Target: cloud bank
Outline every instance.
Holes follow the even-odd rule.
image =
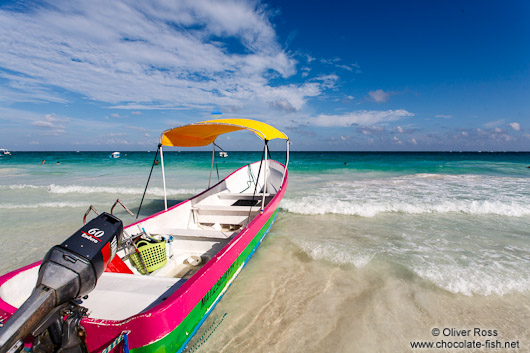
[[[383,122],[395,121],[403,118],[415,116],[414,114],[405,110],[369,111],[365,110],[352,112],[342,115],[320,115],[316,118],[312,120],[312,124],[324,127],[346,127],[354,125],[369,126]]]
[[[65,103],[64,95],[57,92],[64,90],[121,108],[140,109],[204,109],[207,105],[240,107],[248,102],[274,106],[288,110],[300,110],[307,98],[319,95],[329,82],[325,80],[298,84],[270,85],[271,80],[288,78],[296,72],[296,61],[281,48],[266,10],[257,3],[233,0],[177,1],[108,1],[98,0],[73,3],[63,0],[28,5],[22,8],[5,5],[0,8],[0,44],[0,80],[7,82],[0,94],[11,102],[32,101]]]

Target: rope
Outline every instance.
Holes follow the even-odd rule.
[[[151,169],[146,185],[144,191],[141,201],[136,217],[137,220],[140,213],[140,212],[144,199],[147,189],[149,183],[153,170],[155,163],[156,163],[159,150],[160,150],[161,145],[160,143],[157,147],[157,152],[156,150],[155,156]]]
[[[124,353],[129,353],[128,340],[128,336],[127,336],[131,331],[126,330],[128,331],[122,331],[120,335],[106,348],[100,353],[108,353],[113,349],[124,339],[124,343],[123,348]]]
[[[220,180],[219,175],[218,165],[216,161],[216,167],[218,182]]]
[[[190,349],[187,353],[192,353],[198,350],[201,346],[207,342],[207,341],[220,325],[224,320],[227,315],[225,312],[221,319],[215,319],[214,321],[210,326],[204,333],[195,343]]]
[[[225,152],[224,149],[214,142],[213,141],[214,146],[215,146],[221,150],[221,151]]]
[[[223,152],[225,152],[223,148],[222,148],[217,144],[214,142],[213,141],[214,148],[216,147],[220,149]],[[219,172],[217,162],[216,163],[216,168],[218,181],[220,180],[219,176]]]
[[[251,164],[248,164],[247,169],[247,173],[249,177],[249,180],[247,180],[247,188],[246,188],[240,192],[243,193],[250,188],[253,182],[254,182],[254,177],[251,168]]]

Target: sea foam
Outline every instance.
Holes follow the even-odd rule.
[[[81,202],[71,202],[65,201],[67,202],[46,202],[42,203],[20,204],[0,204],[0,209],[27,209],[48,208],[75,208],[82,207],[86,208],[88,204]]]
[[[450,175],[416,174],[408,176],[354,181],[350,182],[331,182],[314,190],[310,190],[307,195],[296,197],[287,197],[281,202],[281,207],[288,212],[311,215],[322,214],[333,214],[354,215],[364,217],[373,217],[379,214],[388,212],[412,214],[435,213],[492,214],[514,217],[520,217],[530,215],[530,186],[525,179],[462,175],[458,176]]]
[[[438,287],[453,293],[469,296],[476,295],[505,295],[510,293],[530,291],[530,272],[526,270],[518,270],[517,268],[525,269],[530,265],[530,261],[520,256],[514,256],[512,252],[499,255],[493,260],[491,256],[481,257],[466,257],[465,262],[454,260],[458,255],[452,254],[453,259],[452,263],[444,263],[447,257],[443,258],[450,250],[434,249],[427,246],[401,249],[397,250],[390,247],[377,247],[371,250],[367,249],[353,249],[347,244],[334,244],[319,242],[300,240],[296,242],[306,254],[315,260],[322,260],[339,265],[350,264],[360,269],[370,264],[375,257],[392,261],[407,268],[423,279],[431,282]],[[400,253],[408,253],[409,256],[400,256]],[[415,252],[415,257],[409,255]]]
[[[65,185],[58,185],[54,184],[42,186],[23,184],[14,184],[12,185],[0,186],[0,188],[15,190],[27,189],[40,190],[44,190],[53,194],[94,194],[96,193],[130,195],[142,195],[145,188],[125,187],[95,186]],[[203,191],[199,189],[167,189],[167,196],[184,195],[193,195]],[[150,195],[163,197],[164,193],[163,188],[157,187],[151,187],[147,189],[146,195]]]
[[[68,185],[57,185],[51,184],[48,189],[50,193],[59,194],[77,193],[84,194],[102,193],[111,194],[138,195],[142,195],[145,188],[123,187],[90,186]],[[167,195],[185,195],[198,193],[201,190],[189,189],[166,189]],[[163,196],[164,192],[162,188],[157,187],[147,188],[147,194],[155,196]]]

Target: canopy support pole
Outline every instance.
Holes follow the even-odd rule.
[[[160,143],[157,147],[157,148],[151,169],[144,191],[140,204],[140,205],[137,212],[136,218],[137,220],[141,210],[141,209],[146,193],[150,180],[150,179],[152,175],[153,169],[157,162],[157,157],[160,149],[161,152],[161,145]],[[134,215],[122,204],[122,205],[134,218]],[[119,202],[119,198],[111,209],[111,213],[112,215],[112,210],[116,204],[117,203]],[[88,212],[85,214],[85,218],[88,213],[90,211],[86,211]],[[97,210],[96,212],[94,208],[93,210],[97,215]],[[92,206],[89,207],[93,208]]]
[[[264,155],[264,162],[265,160],[264,167],[264,179],[263,194],[262,199],[261,208],[262,212],[265,207],[265,197],[267,190],[267,185],[268,175],[267,171],[268,167],[268,140],[265,140]]]
[[[286,175],[289,162],[289,152],[290,154],[289,148],[289,144],[290,146],[289,140],[286,140],[286,160],[285,167],[282,178],[281,184],[280,185],[280,189],[283,185],[284,179],[285,179],[285,175]]]
[[[167,210],[168,209],[167,204],[166,182],[165,173],[164,162],[162,146],[160,146],[160,154],[161,160],[162,174],[163,184],[164,198],[164,202],[165,210]]]
[[[213,168],[215,155],[215,143],[212,143],[212,158],[210,174],[208,188],[209,189],[211,184],[211,180]]]

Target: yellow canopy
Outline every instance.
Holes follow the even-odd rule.
[[[288,136],[273,127],[262,122],[249,119],[218,119],[195,123],[167,130],[162,133],[161,142],[163,146],[188,147],[194,147],[205,146],[214,142],[219,135],[230,132],[241,130],[248,130],[253,132],[259,137],[264,140],[270,140],[278,138],[288,140]]]

